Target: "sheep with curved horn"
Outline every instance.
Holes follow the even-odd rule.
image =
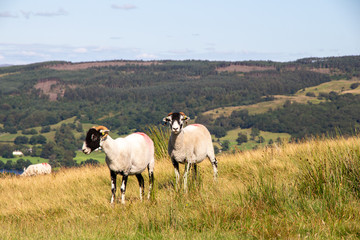
[[[179,163],[184,164],[185,162],[184,181],[184,190],[187,191],[187,177],[190,167],[194,166],[194,173],[196,178],[197,164],[203,161],[206,157],[208,157],[213,167],[214,177],[215,180],[217,176],[217,161],[215,157],[211,136],[207,128],[200,124],[192,124],[184,127],[185,124],[190,118],[186,116],[183,112],[171,112],[163,120],[164,124],[169,123],[171,131],[171,135],[168,144],[168,154],[170,155],[175,171],[176,181],[176,185],[178,185],[180,176],[179,167]]]
[[[114,203],[116,192],[116,179],[118,174],[122,175],[121,196],[121,202],[125,204],[125,195],[127,180],[129,175],[136,175],[140,188],[140,197],[141,201],[144,191],[144,180],[141,174],[148,167],[149,181],[149,188],[148,199],[150,196],[154,177],[153,173],[155,161],[154,158],[154,145],[152,140],[144,133],[138,132],[131,134],[124,138],[120,138],[114,139],[109,136],[109,131],[104,125],[90,128],[86,136],[86,138],[83,144],[82,150],[85,154],[89,154],[93,151],[102,148],[106,155],[106,162],[111,174],[112,192],[111,203]]]

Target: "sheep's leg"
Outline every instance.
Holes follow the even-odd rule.
[[[215,180],[216,180],[218,171],[217,168],[218,163],[215,157],[212,159],[210,159],[211,163],[213,167],[214,175],[213,173],[214,179]]]
[[[190,168],[192,164],[190,163],[186,163],[185,167],[184,178],[183,176],[184,180],[184,190],[186,194],[188,190],[187,182],[188,174]]]
[[[121,192],[121,203],[124,204],[125,204],[125,195],[126,187],[128,176],[126,175],[124,175],[122,179]]]
[[[197,165],[195,162],[193,165],[193,180],[196,181],[197,181]]]
[[[144,180],[141,174],[136,174],[137,179],[138,179],[140,190],[140,200],[143,200],[144,190]]]
[[[178,188],[179,184],[180,175],[179,168],[179,163],[177,162],[173,159],[172,160],[172,165],[173,163],[176,179],[176,188]]]
[[[111,190],[112,194],[111,201],[111,205],[114,202],[116,193],[116,181],[117,175],[114,171],[110,171],[111,177]]]
[[[154,183],[154,177],[153,170],[152,172],[149,168],[149,188],[148,199],[150,199],[152,188],[152,187]]]

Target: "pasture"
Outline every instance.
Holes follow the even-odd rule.
[[[270,109],[274,109],[282,107],[286,101],[296,102],[302,104],[306,104],[309,102],[315,104],[319,103],[324,100],[317,99],[316,97],[310,97],[305,95],[310,92],[315,94],[317,96],[321,93],[329,93],[333,91],[339,94],[344,94],[349,93],[356,94],[360,94],[360,88],[352,89],[350,88],[351,84],[355,83],[359,83],[360,80],[358,78],[354,78],[351,80],[335,80],[318,85],[313,87],[309,87],[305,89],[300,90],[293,95],[274,95],[275,100],[262,102],[250,105],[237,106],[225,107],[217,108],[203,113],[204,115],[217,116],[219,115],[230,116],[233,111],[248,110],[250,115],[260,114],[266,112]]]
[[[191,181],[189,194],[174,190],[174,175],[173,168],[168,158],[157,159],[155,170],[155,190],[151,200],[140,201],[138,195],[138,184],[135,177],[129,176],[126,205],[121,205],[118,201],[114,206],[110,206],[111,189],[109,171],[106,166],[63,169],[50,175],[24,178],[11,176],[0,178],[0,239],[270,239],[305,239],[358,239],[360,235],[360,160],[360,137],[344,139],[316,139],[297,144],[289,144],[240,153],[218,155],[219,175],[217,182],[213,182],[211,165],[207,160],[199,165],[200,176],[197,182]],[[148,177],[143,174],[147,186]]]

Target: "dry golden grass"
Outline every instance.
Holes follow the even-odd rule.
[[[219,175],[217,182],[213,181],[211,164],[206,160],[199,165],[199,178],[197,182],[190,181],[190,190],[188,194],[175,190],[173,168],[168,158],[157,160],[155,168],[155,190],[152,200],[139,201],[138,182],[135,177],[129,177],[126,199],[126,205],[116,204],[112,207],[109,202],[111,196],[109,171],[106,166],[65,169],[50,175],[25,178],[7,176],[0,179],[0,239],[197,239],[267,239],[271,238],[290,239],[300,238],[321,239],[357,239],[360,235],[360,209],[359,190],[351,187],[352,177],[360,157],[360,138],[354,137],[346,139],[317,139],[298,144],[290,144],[241,153],[218,155]],[[147,194],[148,178],[144,172],[145,184]],[[351,171],[346,172],[345,166],[352,166]]]

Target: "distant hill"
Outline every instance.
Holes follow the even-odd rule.
[[[8,64],[0,64],[0,67],[7,67],[12,66],[14,65]]]
[[[159,124],[164,115],[172,111],[184,111],[193,119],[205,112],[213,109],[262,104],[279,96],[291,96],[302,90],[311,88],[338,79],[357,81],[360,74],[360,56],[345,56],[328,58],[309,58],[283,63],[268,61],[250,61],[234,62],[212,61],[112,61],[75,63],[59,61],[29,64],[29,65],[1,67],[0,72],[0,123],[3,127],[3,131],[15,130],[50,125],[75,116],[80,122],[85,123],[89,122],[103,124],[121,134],[128,133],[136,129],[140,129],[149,124]]]

